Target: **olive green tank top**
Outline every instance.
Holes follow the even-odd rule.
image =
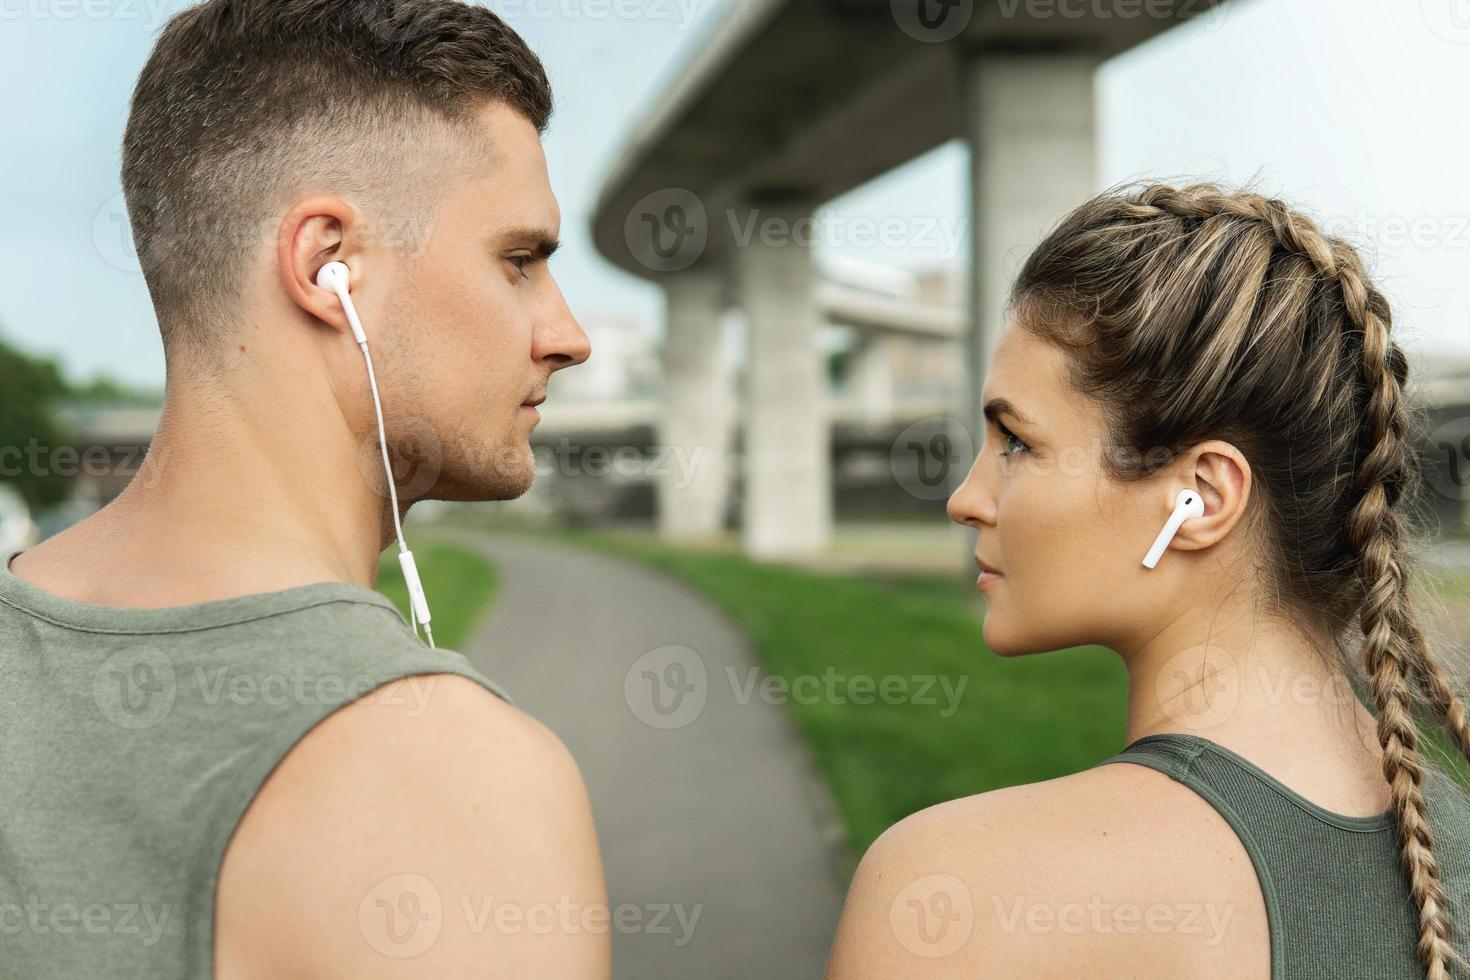
[[[1400,849],[1391,812],[1366,817],[1337,814],[1311,802],[1235,752],[1199,736],[1173,733],[1144,736],[1101,763],[1133,762],[1162,772],[1203,796],[1232,827],[1252,861],[1264,899],[1269,927],[1272,980],[1422,980],[1424,972],[1415,952],[1419,935],[1417,916],[1400,863]],[[1456,949],[1466,954],[1467,894],[1470,890],[1470,796],[1437,767],[1425,765],[1424,784],[1441,878],[1448,895]]]
[[[266,777],[296,742],[336,709],[393,680],[410,678],[402,697],[426,702],[432,673],[466,676],[507,701],[506,694],[455,652],[423,648],[393,604],[379,593],[347,583],[320,583],[269,593],[164,609],[119,609],[81,604],[41,591],[9,571],[12,550],[0,562],[0,977],[12,980],[205,978],[212,975],[216,875],[232,833]]]

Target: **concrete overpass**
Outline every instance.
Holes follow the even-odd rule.
[[[1223,17],[1223,0],[736,0],[633,128],[603,187],[592,221],[595,244],[608,261],[663,286],[667,296],[666,391],[662,439],[670,444],[705,447],[707,459],[726,454],[731,418],[742,414],[746,441],[743,535],[748,554],[775,557],[820,551],[830,536],[829,437],[824,374],[815,342],[823,308],[841,303],[819,289],[813,266],[811,217],[819,205],[949,140],[964,138],[973,149],[970,182],[971,275],[962,333],[969,379],[961,418],[976,421],[984,365],[996,334],[1006,287],[1023,252],[1056,218],[1096,190],[1094,80],[1098,64],[1185,21]],[[700,536],[717,529],[729,480],[724,467],[715,464],[688,487],[668,487],[660,496],[661,526],[670,538]],[[746,391],[737,399],[719,341],[720,316],[730,303],[743,307],[750,341]],[[939,337],[953,328],[940,317],[926,326]]]

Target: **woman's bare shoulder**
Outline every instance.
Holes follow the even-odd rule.
[[[833,954],[831,980],[892,976],[947,977],[966,970],[1000,978],[1092,975],[1269,976],[1269,950],[1264,907],[1250,860],[1234,833],[1213,808],[1191,790],[1155,770],[1127,763],[1102,766],[1065,777],[988,792],[932,806],[894,825],[871,846],[855,875]]]

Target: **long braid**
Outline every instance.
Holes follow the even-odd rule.
[[[1382,765],[1401,842],[1401,862],[1419,918],[1418,953],[1430,980],[1448,980],[1450,964],[1460,961],[1451,943],[1451,926],[1423,789],[1423,772],[1413,714],[1415,684],[1425,691],[1432,706],[1463,748],[1470,748],[1463,707],[1430,655],[1424,637],[1414,622],[1405,566],[1404,527],[1396,504],[1413,478],[1412,451],[1405,437],[1409,419],[1402,398],[1404,355],[1391,341],[1388,305],[1365,284],[1357,258],[1346,246],[1328,242],[1309,220],[1295,214],[1280,201],[1250,194],[1224,195],[1210,193],[1196,197],[1199,208],[1225,208],[1239,216],[1267,222],[1283,247],[1308,257],[1324,279],[1337,281],[1349,329],[1362,332],[1359,382],[1369,397],[1361,421],[1362,459],[1355,478],[1361,496],[1346,522],[1346,536],[1358,558],[1357,574],[1363,590],[1358,622],[1363,635],[1361,657],[1377,719],[1377,735],[1383,750]]]
[[[1364,494],[1348,520],[1348,536],[1360,557],[1358,574],[1365,590],[1359,621],[1364,634],[1363,661],[1378,716],[1378,736],[1383,749],[1383,769],[1402,843],[1402,862],[1419,916],[1421,934],[1417,950],[1431,980],[1447,978],[1449,963],[1455,959],[1445,898],[1434,850],[1434,836],[1428,824],[1412,711],[1413,699],[1410,684],[1425,677],[1426,658],[1401,628],[1409,616],[1405,601],[1407,581],[1397,556],[1403,536],[1402,523],[1394,505],[1406,455],[1403,439],[1405,413],[1400,402],[1400,385],[1383,367],[1388,332],[1383,321],[1366,313],[1361,282],[1350,267],[1342,274],[1344,301],[1364,332],[1362,377],[1371,394],[1362,425],[1368,452],[1358,472],[1358,485]]]
[[[1329,243],[1309,220],[1291,211],[1283,202],[1256,195],[1187,190],[1161,193],[1152,201],[1178,213],[1227,213],[1267,223],[1282,246],[1311,260],[1321,277],[1338,284],[1349,329],[1362,332],[1359,380],[1368,397],[1361,424],[1362,459],[1355,478],[1361,496],[1346,522],[1346,536],[1358,558],[1357,574],[1363,590],[1358,622],[1364,637],[1360,653],[1377,719],[1377,735],[1383,750],[1382,765],[1401,842],[1401,862],[1418,913],[1420,933],[1417,949],[1429,980],[1448,980],[1450,964],[1462,962],[1451,943],[1451,926],[1423,789],[1423,770],[1413,716],[1416,684],[1464,751],[1470,756],[1470,739],[1463,706],[1434,660],[1415,621],[1408,589],[1404,525],[1396,506],[1414,475],[1412,450],[1405,437],[1409,422],[1401,391],[1406,366],[1401,350],[1391,342],[1388,305],[1365,284],[1356,255],[1342,243]]]

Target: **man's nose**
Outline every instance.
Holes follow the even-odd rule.
[[[547,361],[554,371],[584,363],[591,355],[590,339],[563,301],[557,313],[545,327],[538,332],[537,359]]]

